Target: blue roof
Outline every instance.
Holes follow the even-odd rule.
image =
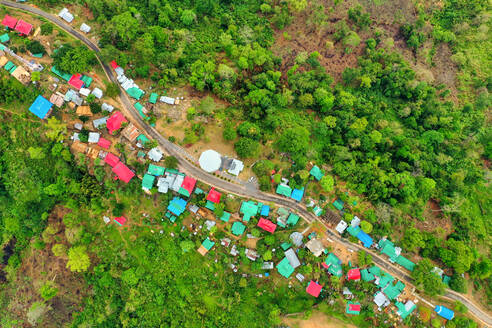
[[[301,201],[304,193],[304,188],[300,189],[293,189],[291,196],[291,198],[297,201]]]
[[[373,239],[366,233],[364,231],[360,230],[356,237],[363,243],[365,247],[370,248],[373,243]]]
[[[270,207],[267,205],[263,205],[261,209],[261,211],[260,215],[263,216],[267,216],[269,215]]]
[[[30,109],[28,110],[41,119],[44,119],[50,110],[53,105],[53,104],[43,97],[43,96],[39,95],[34,102],[29,108]]]
[[[174,197],[172,201],[170,203],[167,209],[169,211],[177,216],[181,215],[184,211],[185,211],[187,202],[183,199],[179,197]]]
[[[451,310],[441,305],[437,305],[434,310],[437,314],[444,318],[448,320],[452,320],[454,317],[454,312]]]

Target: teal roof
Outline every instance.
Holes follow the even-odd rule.
[[[234,222],[231,228],[231,232],[235,235],[238,236],[243,234],[246,228],[246,226],[242,223],[238,221],[237,221],[235,222]]]
[[[393,277],[389,274],[385,272],[384,271],[380,277],[378,284],[378,287],[383,288],[390,284],[394,281],[394,277]]]
[[[165,168],[163,167],[152,164],[150,164],[148,168],[148,172],[147,173],[152,175],[155,176],[160,176],[164,175],[165,171]]]
[[[359,315],[360,313],[360,311],[355,310],[351,310],[350,307],[350,305],[360,305],[360,303],[358,302],[353,302],[349,301],[346,306],[346,313],[348,314]]]
[[[408,307],[404,305],[404,304],[400,302],[396,302],[395,304],[398,310],[397,313],[398,314],[400,315],[402,319],[404,319],[416,309],[416,305],[412,302],[413,303],[410,303]]]
[[[5,64],[4,68],[5,70],[10,71],[12,67],[15,67],[15,64],[13,62],[9,61]]]
[[[206,208],[212,211],[216,210],[215,209],[215,204],[212,202],[207,200],[205,207]]]
[[[155,104],[156,103],[158,98],[158,94],[156,93],[151,93],[149,98],[149,102],[153,104]]]
[[[37,54],[32,54],[32,56],[38,58],[42,58],[43,57],[43,53],[39,53]]]
[[[137,157],[142,158],[146,156],[146,153],[142,151],[138,151],[137,156]]]
[[[206,249],[209,250],[214,246],[215,242],[211,241],[208,237],[202,242],[202,246]]]
[[[401,281],[399,281],[394,285],[390,282],[387,286],[387,287],[383,289],[383,293],[387,296],[389,300],[393,300],[397,298],[401,293],[403,290],[405,286]]]
[[[299,220],[299,216],[293,213],[290,213],[290,214],[286,222],[288,224],[286,225],[295,226]]]
[[[221,217],[220,216],[220,220],[224,221],[225,222],[229,222],[231,214],[231,213],[224,211]]]
[[[292,245],[292,244],[287,242],[283,242],[281,245],[281,248],[285,251],[289,249]]]
[[[143,145],[145,145],[145,143],[150,141],[144,134],[140,134],[137,138],[137,142],[138,141]]]
[[[374,265],[373,267],[369,268],[369,270],[368,271],[375,276],[380,277],[383,272],[382,271],[380,268]]]
[[[134,106],[137,110],[141,111],[143,107],[143,105],[142,105],[138,102],[134,104]]]
[[[323,212],[322,208],[321,208],[318,206],[316,206],[313,210],[315,215],[319,217],[322,213]]]
[[[374,275],[371,273],[366,269],[363,269],[359,272],[361,272],[361,277],[363,281],[369,282],[375,279]]]
[[[284,276],[285,278],[289,278],[292,273],[294,272],[294,268],[291,266],[289,261],[287,257],[285,257],[278,263],[277,267],[276,267],[280,275]]]
[[[403,256],[401,255],[396,258],[396,263],[400,265],[410,271],[413,271],[415,267],[416,264],[411,261]]]
[[[145,188],[149,190],[152,189],[155,178],[155,176],[149,174],[145,174],[142,180],[142,188]]]
[[[196,187],[194,191],[195,194],[202,194],[205,192],[203,190],[197,187]]]
[[[243,214],[243,221],[248,222],[250,221],[251,217],[255,216],[258,212],[258,206],[255,202],[251,201],[246,201],[241,204],[240,213]]]
[[[394,262],[395,261],[397,257],[395,248],[392,244],[386,243],[382,249],[381,248],[381,253],[386,255],[391,258]]]
[[[141,98],[144,93],[143,91],[136,87],[132,87],[127,90],[128,95],[138,100]]]
[[[0,42],[4,43],[9,41],[10,39],[9,35],[7,34],[9,33],[4,33],[6,34],[0,35]]]
[[[68,73],[63,72],[57,69],[56,66],[53,66],[50,71],[56,75],[57,75],[63,79],[68,82],[70,79],[72,75]]]
[[[282,184],[280,184],[277,186],[276,193],[284,196],[289,197],[291,196],[292,190],[289,186]]]
[[[347,229],[347,230],[351,236],[356,237],[359,233],[361,230],[359,226],[355,227],[349,226]]]
[[[10,74],[14,74],[13,73],[17,68],[17,66],[15,65],[12,67],[11,68],[9,71]]]
[[[5,50],[8,48],[2,44],[0,44],[0,50]]]
[[[90,87],[91,84],[93,80],[94,79],[88,76],[84,75],[83,75],[81,79],[84,83],[87,88]]]
[[[333,204],[335,208],[339,210],[343,210],[343,206],[344,204],[342,200],[338,199],[334,201]]]
[[[442,280],[445,285],[449,287],[449,284],[451,280],[451,277],[446,275],[443,275],[443,279]]]
[[[321,180],[321,179],[324,175],[320,168],[319,167],[315,165],[310,171],[309,173],[318,181]]]
[[[329,253],[326,259],[325,258],[325,263],[328,267],[328,272],[340,278],[343,274],[341,263],[340,259],[335,255],[333,253]]]

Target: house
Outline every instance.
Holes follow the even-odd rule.
[[[343,296],[347,299],[352,299],[354,297],[353,293],[348,289],[350,288],[344,287],[343,286],[342,292]]]
[[[229,222],[231,215],[231,213],[224,211],[221,217],[220,218],[221,221],[225,222]]]
[[[273,233],[276,229],[277,225],[272,222],[269,220],[262,218],[260,218],[260,219],[257,226],[268,232]]]
[[[167,193],[169,189],[170,183],[171,185],[174,181],[175,176],[173,177],[169,175],[167,175],[164,177],[159,178],[157,184],[159,193]]]
[[[83,76],[79,73],[72,75],[68,82],[68,84],[78,90],[79,90],[84,87],[84,83],[81,79],[81,76]]]
[[[286,257],[284,257],[277,265],[277,267],[276,267],[280,275],[284,276],[285,278],[289,278],[290,276],[294,271],[295,270],[291,265],[288,258]]]
[[[105,149],[109,149],[109,148],[111,145],[111,141],[108,140],[102,137],[100,137],[98,143],[97,142],[98,146],[99,146]]]
[[[401,255],[399,255],[396,259],[396,261],[395,262],[400,265],[406,269],[410,271],[413,271],[415,268],[416,264],[408,259]]]
[[[30,24],[21,19],[17,22],[15,29],[20,35],[26,36],[30,34],[33,28],[33,25]]]
[[[277,186],[276,193],[282,195],[286,197],[290,197],[292,193],[292,189],[287,185],[282,183]]]
[[[78,106],[76,111],[76,115],[80,117],[81,116],[91,117],[93,115],[91,110],[89,106]]]
[[[323,213],[323,209],[318,206],[315,206],[313,210],[313,213],[318,217]]]
[[[176,174],[176,176],[172,185],[170,185],[170,189],[176,192],[180,192],[179,191],[181,187],[185,177],[184,174]]]
[[[35,100],[31,106],[29,107],[29,111],[38,117],[38,118],[43,119],[47,118],[51,112],[51,108],[54,105],[42,96],[40,94]]]
[[[113,60],[110,62],[110,66],[114,69],[116,69],[118,66],[119,68],[119,66],[115,60]]]
[[[440,316],[446,319],[447,320],[452,320],[454,317],[454,312],[451,310],[441,305],[437,305],[436,307],[435,305],[434,311]]]
[[[338,277],[342,277],[343,273],[342,270],[341,261],[337,256],[332,253],[329,253],[327,257],[323,263],[322,264],[323,267],[326,268],[329,273],[333,275]]]
[[[335,230],[341,234],[345,231],[348,226],[348,224],[343,220],[341,220],[335,228]]]
[[[290,264],[294,269],[300,266],[301,264],[296,254],[292,248],[290,248],[290,249],[284,252],[285,257],[288,258]]]
[[[96,87],[92,90],[91,94],[93,94],[97,99],[101,99],[103,96],[103,91],[100,89]]]
[[[4,26],[12,30],[14,29],[17,24],[17,19],[11,16],[7,15],[5,15],[5,16],[1,23]]]
[[[306,292],[311,295],[317,298],[319,295],[323,287],[323,286],[312,280],[311,280],[306,289]]]
[[[230,253],[232,256],[236,256],[240,254],[239,253],[237,250],[236,245],[233,245],[231,249]]]
[[[135,175],[135,173],[128,168],[124,163],[120,162],[118,162],[112,169],[113,173],[117,174],[118,179],[124,181],[122,182],[128,183]]]
[[[87,156],[92,159],[95,160],[97,157],[98,159],[99,151],[99,150],[95,148],[89,147],[88,148]]]
[[[165,96],[161,96],[160,99],[161,102],[163,102],[167,104],[174,105],[175,103],[175,98],[173,98]]]
[[[378,291],[374,296],[374,302],[378,307],[379,308],[383,308],[389,305],[390,303],[390,301],[388,299],[382,292]]]
[[[66,22],[71,23],[73,21],[74,17],[68,10],[67,8],[63,8],[58,14],[58,16],[65,20]]]
[[[245,252],[246,257],[252,261],[256,261],[256,260],[259,256],[255,250],[249,249],[247,248],[246,247]]]
[[[98,143],[100,137],[100,133],[94,132],[89,132],[88,138],[88,142],[91,143]]]
[[[188,176],[185,176],[183,180],[182,184],[178,192],[179,193],[187,197],[190,197],[196,184],[196,179],[194,179]]]
[[[128,121],[127,120],[121,112],[117,111],[116,110],[107,120],[107,124],[106,124],[108,131],[110,134],[114,134],[114,132],[119,130],[122,127],[123,123],[127,123]]]
[[[325,248],[324,247],[322,243],[319,239],[313,238],[306,243],[306,247],[312,252],[314,256],[319,257],[323,252]]]
[[[64,98],[63,95],[57,93],[53,93],[50,98],[49,101],[53,104],[59,108],[63,106],[64,102]]]
[[[295,226],[299,220],[300,216],[293,213],[290,213],[286,222],[287,225],[291,226]]]
[[[126,80],[126,85],[124,84],[122,84],[122,86],[127,92],[129,96],[137,100],[141,100],[139,99],[143,96],[144,92],[136,86],[134,85],[133,80],[128,80],[127,82]]]
[[[231,228],[231,231],[234,235],[239,236],[243,234],[246,228],[246,226],[240,222],[239,221],[235,221],[237,222],[234,222]]]
[[[348,303],[347,301],[346,312],[348,314],[355,315],[359,315],[361,310],[361,304],[357,302],[354,303],[350,301]]]
[[[260,215],[263,216],[267,217],[269,215],[270,207],[267,205],[263,205],[261,208]]]
[[[366,282],[369,282],[375,279],[375,276],[366,269],[361,269],[363,270],[360,270],[362,280]]]
[[[51,71],[53,73],[61,78],[67,82],[69,81],[72,76],[71,74],[64,72],[60,71],[56,66],[52,66]],[[65,99],[65,101],[70,101],[71,99],[69,100]]]
[[[242,220],[246,222],[249,222],[251,218],[252,217],[256,215],[258,211],[258,205],[254,202],[250,200],[249,201],[245,201],[241,204],[240,213],[241,214],[243,214],[243,218]]]
[[[197,251],[203,256],[205,256],[215,244],[216,243],[212,241],[207,237],[202,243],[200,247]]]
[[[396,306],[398,310],[397,313],[403,319],[404,319],[413,312],[416,308],[416,304],[410,300],[409,300],[404,304],[400,302],[395,302],[395,306]]]
[[[126,223],[127,219],[123,216],[119,217],[116,217],[113,219],[115,222],[116,223],[120,226],[122,226]]]
[[[322,180],[321,179],[324,175],[320,168],[318,166],[314,165],[311,169],[309,173],[318,181]]]
[[[206,200],[214,203],[217,204],[220,202],[221,194],[222,193],[217,192],[214,187],[212,187],[206,199]]]
[[[354,216],[351,222],[351,226],[353,227],[357,227],[360,226],[361,221],[359,217],[358,219],[358,216]]]
[[[360,230],[356,237],[359,239],[366,248],[370,248],[371,247],[373,243],[373,239],[366,233],[364,231]]]
[[[401,281],[397,281],[394,285],[391,283],[390,283],[384,288],[382,290],[384,293],[388,298],[388,299],[393,300],[397,298],[403,291],[405,287],[405,286]]]
[[[151,141],[143,134],[141,134],[136,138],[137,142],[137,147],[141,148],[145,146],[147,142]]]
[[[81,123],[75,123],[74,125],[74,129],[81,131],[82,127],[83,129],[83,124]]]
[[[299,202],[301,201],[304,194],[304,188],[300,189],[293,189],[291,194],[290,197],[291,198]]]
[[[99,129],[101,127],[105,126],[107,123],[108,116],[106,116],[101,118],[93,120],[93,122],[92,122],[95,129]]]
[[[361,273],[359,268],[353,268],[355,269],[350,269],[347,274],[347,278],[348,280],[359,281],[361,278]]]
[[[160,176],[164,175],[165,171],[165,168],[163,167],[152,164],[150,164],[148,168],[147,173],[152,175],[155,176]]]
[[[155,180],[155,176],[149,174],[145,174],[142,180],[142,189],[145,191],[150,191],[152,188]]]
[[[229,173],[233,175],[238,176],[240,173],[244,168],[244,163],[241,161],[236,159],[232,159],[232,161],[228,170]]]
[[[188,210],[194,214],[196,215],[199,210],[199,207],[198,206],[194,204],[190,204],[188,207]]]
[[[297,277],[295,278],[299,280],[298,281],[302,283],[303,282],[305,278],[301,273],[297,273],[295,277]]]
[[[344,202],[342,200],[338,199],[337,199],[333,202],[333,206],[337,209],[341,211],[342,211],[344,206]]]
[[[149,102],[153,104],[156,104],[157,101],[159,96],[158,95],[157,93],[151,93],[149,98]]]
[[[89,96],[90,92],[91,92],[90,89],[86,88],[81,88],[79,91],[80,94],[85,97]]]
[[[159,162],[162,159],[163,155],[162,151],[158,148],[156,146],[149,151],[147,155],[149,159],[150,159],[155,162]]]
[[[272,270],[274,267],[274,263],[272,262],[263,262],[261,269],[264,270]]]
[[[29,72],[23,67],[22,66],[18,66],[11,74],[12,76],[20,82],[25,85],[28,85],[30,82],[31,84],[31,76]]]
[[[131,122],[122,130],[121,135],[131,142],[134,142],[139,135],[140,135],[140,132]]]
[[[170,203],[167,208],[168,211],[177,216],[179,216],[185,211],[187,203],[185,200],[179,197],[174,197],[172,201]]]
[[[300,247],[301,246],[303,242],[303,238],[304,238],[302,234],[301,233],[296,231],[297,232],[293,232],[289,237],[289,238],[296,247]]]
[[[105,111],[109,112],[111,113],[114,109],[114,107],[113,106],[106,103],[103,103],[101,106],[102,110]]]
[[[112,153],[108,152],[104,159],[105,163],[106,163],[112,167],[116,166],[117,163],[121,161],[120,160],[117,156]]]
[[[9,41],[10,39],[9,34],[7,33],[3,33],[5,34],[0,35],[0,41],[1,43],[5,43]]]
[[[82,23],[80,27],[80,30],[85,33],[89,33],[91,31],[91,27],[88,25],[84,23]]]

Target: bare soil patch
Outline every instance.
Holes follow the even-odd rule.
[[[314,312],[309,319],[305,320],[297,318],[284,318],[283,323],[291,327],[306,328],[356,328],[356,326],[344,322],[340,320],[326,315],[320,312]]]

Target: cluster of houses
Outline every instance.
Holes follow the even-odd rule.
[[[70,13],[68,9],[67,8],[63,8],[58,14],[58,16],[68,23],[72,23],[72,22],[74,19],[74,15]],[[80,27],[80,30],[85,33],[89,33],[91,31],[91,27],[85,23],[82,23]]]

